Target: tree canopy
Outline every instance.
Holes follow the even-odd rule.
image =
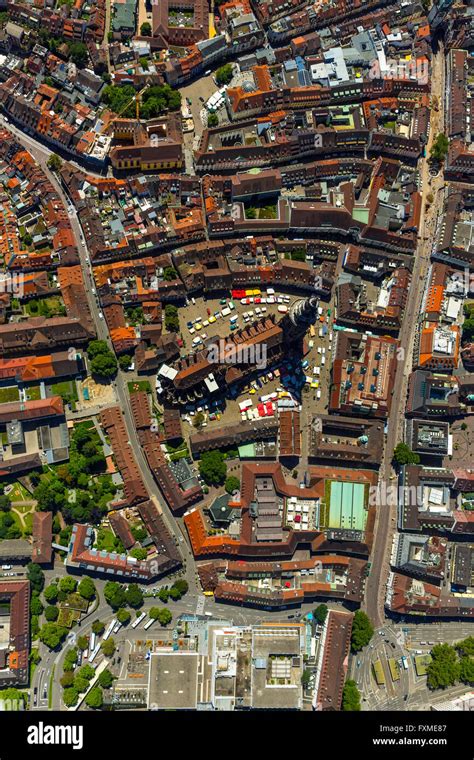
[[[429,664],[427,670],[427,684],[430,689],[444,689],[455,684],[459,680],[461,672],[460,663],[457,656],[456,650],[448,644],[439,644],[434,646],[431,652],[432,661]]]
[[[353,680],[347,680],[344,686],[342,704],[342,711],[361,711],[360,694],[356,682]]]
[[[372,624],[366,613],[361,610],[357,610],[354,615],[351,640],[352,652],[358,652],[369,643],[373,635],[374,631]]]
[[[41,627],[38,634],[40,640],[51,650],[58,648],[65,638],[67,634],[67,629],[58,625],[54,622],[48,622]]]
[[[27,576],[33,590],[41,592],[44,586],[45,580],[44,572],[38,564],[31,562],[27,565]]]
[[[448,152],[449,147],[449,143],[448,139],[446,135],[442,133],[439,133],[433,143],[430,153],[431,158],[435,161],[439,163],[443,162]]]
[[[95,597],[96,591],[95,586],[92,580],[88,577],[84,577],[78,585],[77,589],[80,596],[89,601]]]
[[[101,642],[101,649],[104,655],[111,657],[114,653],[116,648],[115,641],[113,638],[109,638]]]
[[[109,581],[105,584],[104,591],[104,596],[108,604],[115,610],[126,606],[127,600],[124,588],[122,585],[115,581]]]
[[[109,689],[113,685],[114,677],[111,672],[107,668],[100,673],[98,677],[98,681],[99,685],[103,688]]]
[[[203,452],[203,453],[199,462],[199,469],[201,476],[207,485],[221,485],[225,482],[227,470],[227,467],[223,453],[217,450]]]
[[[152,607],[149,612],[149,616],[153,619],[158,621],[163,626],[168,625],[172,620],[172,613],[168,609],[164,608]]]
[[[231,494],[240,489],[240,479],[235,476],[228,476],[225,481],[225,489],[227,493]]]
[[[137,584],[129,584],[125,591],[125,595],[126,603],[130,606],[136,609],[142,606],[144,601],[143,592]]]
[[[224,65],[217,69],[215,76],[216,81],[219,86],[226,85],[231,81],[233,74],[233,69],[232,64],[229,63]]]
[[[95,709],[100,709],[103,704],[103,696],[101,688],[95,685],[90,691],[85,698],[85,702],[88,707]]]
[[[394,450],[393,458],[398,465],[414,464],[418,464],[420,461],[420,456],[416,453],[411,450],[408,445],[403,442],[397,444]]]
[[[313,618],[317,624],[323,625],[327,617],[328,613],[328,608],[326,604],[319,604],[313,611]]]

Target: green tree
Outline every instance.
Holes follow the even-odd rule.
[[[94,686],[87,695],[85,699],[86,705],[91,708],[96,709],[100,709],[103,704],[103,696],[102,691],[99,686]]]
[[[56,154],[53,153],[48,159],[47,164],[48,168],[53,171],[57,173],[59,173],[60,170],[62,166],[62,161],[60,157]]]
[[[439,133],[433,143],[430,153],[431,159],[439,163],[443,162],[448,152],[449,146],[449,142],[447,137],[444,133]]]
[[[221,67],[217,69],[215,76],[216,81],[219,86],[226,85],[231,81],[233,74],[233,69],[232,64],[226,64]]]
[[[358,652],[369,643],[373,635],[374,631],[373,627],[366,613],[361,610],[357,610],[354,615],[352,630],[351,642],[352,652]]]
[[[460,680],[464,683],[471,685],[474,684],[474,658],[466,656],[462,656],[460,660]]]
[[[147,533],[146,529],[142,526],[133,526],[131,529],[132,534],[136,541],[141,541],[145,540],[148,534]]]
[[[104,591],[104,596],[108,604],[115,610],[117,610],[121,607],[126,607],[127,601],[125,591],[122,585],[114,581],[110,581],[105,584]]]
[[[8,496],[4,494],[0,494],[0,511],[3,512],[9,512],[11,509],[11,502]]]
[[[88,689],[89,685],[89,681],[88,680],[81,677],[79,673],[74,676],[74,680],[73,684],[75,689],[80,693],[84,692]]]
[[[209,113],[207,119],[207,124],[208,128],[213,128],[217,127],[219,123],[219,119],[216,113]]]
[[[401,442],[397,444],[394,450],[393,458],[398,465],[419,464],[420,460],[420,456],[409,448],[407,444]]]
[[[101,635],[104,632],[105,628],[105,624],[101,621],[99,620],[95,620],[92,625],[91,628],[93,633],[97,635]]]
[[[83,635],[77,638],[77,645],[80,650],[83,651],[87,650],[89,645],[89,641],[87,636]]]
[[[164,608],[152,607],[149,612],[149,617],[155,620],[158,620],[163,627],[169,624],[172,620],[172,613],[168,609]]]
[[[356,682],[353,680],[347,680],[344,686],[342,704],[342,711],[361,711],[360,694]]]
[[[65,671],[60,679],[60,683],[63,688],[67,688],[72,686],[74,682],[74,675],[73,671]]]
[[[125,596],[127,604],[135,609],[141,607],[144,599],[142,591],[137,584],[129,584],[125,592]]]
[[[54,622],[58,619],[59,615],[59,611],[57,607],[55,606],[48,606],[45,610],[45,617],[48,622]]]
[[[193,421],[193,425],[196,429],[200,429],[205,421],[205,415],[201,412],[197,412],[194,416]]]
[[[141,36],[145,36],[150,37],[152,36],[152,29],[151,24],[147,22],[143,22],[140,28],[140,32]]]
[[[470,636],[454,645],[458,652],[459,652],[461,656],[474,656],[474,636]]]
[[[117,619],[122,625],[126,625],[130,622],[131,618],[131,615],[129,611],[123,608],[120,608],[117,613]]]
[[[133,548],[130,552],[130,556],[131,556],[138,560],[145,560],[148,554],[147,550],[139,547],[135,547],[137,548]]]
[[[117,373],[117,360],[115,356],[111,351],[106,354],[101,354],[90,361],[90,367],[93,374],[101,378],[108,379],[112,378]]]
[[[45,579],[44,573],[40,566],[36,563],[30,562],[27,566],[27,577],[30,582],[32,590],[39,592],[41,592],[44,587]]]
[[[58,598],[58,588],[57,584],[53,583],[45,588],[44,593],[45,600],[49,603],[52,604],[56,603]]]
[[[93,678],[95,674],[95,670],[92,666],[88,664],[84,664],[81,668],[79,672],[81,677],[89,681]]]
[[[67,650],[64,661],[64,666],[75,666],[78,661],[78,652],[77,648],[73,647]]]
[[[304,689],[308,688],[311,678],[311,671],[307,669],[304,669],[301,678],[301,682],[302,684]]]
[[[313,618],[315,622],[321,625],[325,623],[328,613],[328,608],[326,604],[320,604],[314,609],[313,614]]]
[[[80,596],[89,601],[95,597],[96,593],[96,589],[94,584],[92,580],[88,577],[84,577],[78,585],[77,589]]]
[[[76,590],[77,586],[77,580],[69,576],[65,576],[60,579],[59,584],[59,590],[67,594],[72,593]]]
[[[42,626],[38,634],[40,640],[51,650],[58,648],[64,640],[67,634],[67,629],[58,625],[53,622],[48,622]]]
[[[235,476],[228,476],[225,481],[225,489],[227,493],[232,494],[236,491],[238,491],[240,487],[240,479]]]
[[[33,592],[32,597],[30,603],[30,614],[38,616],[43,613],[44,607],[39,597],[38,592]]]
[[[182,578],[176,580],[173,584],[172,588],[177,589],[179,592],[181,597],[185,595],[188,591],[189,590],[189,586],[188,582],[184,579],[180,579]]]
[[[178,279],[178,274],[176,270],[172,267],[165,267],[163,271],[163,278],[164,280],[169,282]]]
[[[206,452],[204,451],[199,462],[199,469],[201,476],[207,485],[222,485],[226,479],[227,467],[223,453],[216,450]]]
[[[79,695],[76,689],[72,687],[65,688],[62,695],[63,701],[66,707],[72,707],[76,705],[79,699]]]
[[[170,332],[179,332],[179,322],[178,311],[176,307],[171,304],[167,304],[165,307],[165,325],[166,329]]]
[[[438,689],[443,689],[453,685],[459,680],[460,674],[460,664],[457,655],[456,650],[448,644],[439,644],[434,646],[431,652],[432,660],[428,666],[427,671],[427,680],[428,688],[433,690]]]
[[[69,45],[69,53],[71,60],[75,63],[78,68],[85,68],[87,64],[88,60],[88,55],[87,48],[85,44],[81,42],[74,42]]]
[[[110,657],[112,657],[114,653],[116,648],[115,644],[115,640],[113,638],[109,638],[104,641],[102,641],[101,645],[101,649],[104,655]]]
[[[118,361],[119,366],[121,370],[125,371],[129,369],[132,363],[132,357],[127,354],[122,354],[124,355],[119,356]]]
[[[108,689],[113,685],[114,677],[108,669],[104,669],[99,675],[98,680],[99,685],[103,688]]]

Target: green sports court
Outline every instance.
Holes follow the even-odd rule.
[[[327,514],[327,527],[333,529],[364,531],[365,529],[367,515],[366,492],[366,485],[362,483],[348,482],[330,481],[329,486],[329,502]]]

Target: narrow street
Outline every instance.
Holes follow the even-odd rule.
[[[379,483],[386,487],[380,493],[390,493],[389,486],[396,484],[395,473],[391,464],[395,446],[403,440],[403,436],[408,380],[413,367],[413,352],[417,335],[422,299],[429,267],[432,242],[438,216],[441,212],[443,199],[442,190],[443,180],[440,175],[431,182],[428,159],[433,142],[444,123],[444,99],[439,97],[439,111],[433,111],[426,154],[420,161],[420,188],[422,204],[419,233],[419,240],[403,324],[399,337],[400,343],[399,359],[389,419],[387,439],[379,474]],[[376,628],[383,624],[386,586],[389,571],[390,549],[396,528],[397,498],[388,503],[378,502],[375,529],[371,558],[372,566],[366,585],[365,609]],[[442,45],[433,57],[432,72],[432,92],[444,94],[445,65],[444,52]],[[431,192],[434,197],[433,204],[427,204],[427,198]]]

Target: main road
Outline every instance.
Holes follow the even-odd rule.
[[[428,158],[432,142],[443,127],[444,99],[439,97],[439,110],[431,112],[432,116],[426,154],[420,161],[420,188],[422,199],[418,244],[403,324],[399,335],[400,345],[399,356],[388,424],[388,431],[379,474],[380,489],[376,507],[377,513],[371,559],[371,570],[366,584],[365,609],[375,627],[382,626],[384,619],[384,604],[389,567],[391,546],[396,527],[397,498],[392,496],[389,486],[397,483],[392,464],[394,447],[403,439],[403,435],[408,379],[412,369],[413,353],[418,332],[422,298],[429,266],[432,242],[437,220],[442,210],[442,176],[431,180]],[[444,50],[441,45],[432,59],[432,92],[443,93],[445,75]],[[427,202],[430,194],[434,195],[433,202]]]

